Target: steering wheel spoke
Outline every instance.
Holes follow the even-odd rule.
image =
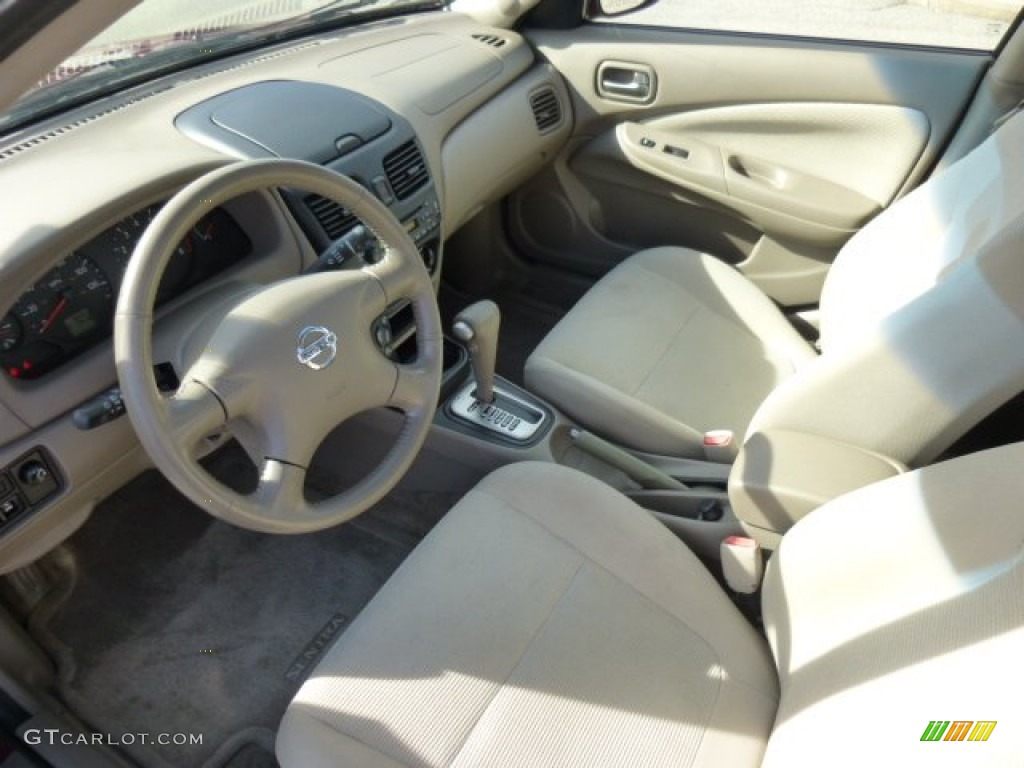
[[[430,362],[418,360],[410,364],[395,364],[397,374],[395,387],[387,404],[400,410],[405,413],[414,413],[433,406],[437,401],[439,384],[435,379]]]
[[[192,452],[200,441],[223,430],[227,420],[222,404],[210,390],[195,380],[187,380],[173,396],[165,401],[166,419],[166,427],[175,443],[185,451]]]
[[[381,286],[385,294],[388,306],[398,301],[412,297],[416,291],[419,274],[422,270],[422,264],[410,263],[408,259],[404,258],[393,248],[386,248],[384,258],[372,265],[365,267],[364,270],[373,276]]]
[[[306,475],[306,468],[269,458],[263,461],[260,470],[259,486],[253,495],[253,501],[262,508],[267,510],[275,516],[285,520],[305,505],[304,486]]]

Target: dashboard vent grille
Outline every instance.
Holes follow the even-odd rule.
[[[473,34],[472,38],[491,47],[500,48],[506,45],[508,41],[504,38],[496,35],[479,33],[481,34]]]
[[[530,95],[530,104],[538,131],[542,134],[549,132],[559,125],[562,120],[562,107],[557,95],[552,88],[545,88]]]
[[[145,100],[164,91],[169,90],[170,86],[166,86],[129,99],[95,113],[58,127],[53,128],[35,136],[0,150],[0,162],[14,157],[22,152],[65,134],[77,128],[93,122],[108,115],[118,112]]]
[[[321,46],[322,41],[317,40],[273,51],[259,56],[205,71],[193,78],[193,81],[198,80],[262,63],[290,55],[309,48]]]
[[[305,203],[329,237],[333,240],[338,238],[353,228],[358,222],[357,217],[335,202],[319,195],[311,194],[304,198]]]
[[[407,198],[429,182],[429,171],[415,140],[411,140],[384,157],[383,164],[387,178],[397,198],[403,200]]]
[[[171,89],[178,82],[194,81],[289,55],[305,49],[322,45],[320,40],[306,43],[275,51],[226,66],[206,71],[196,76],[159,87],[128,99],[95,113],[61,126],[52,129],[4,148],[0,149],[0,162],[10,159],[25,151],[94,121],[127,108],[158,94]]]

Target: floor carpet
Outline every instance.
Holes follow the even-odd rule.
[[[56,596],[38,609],[30,625],[59,663],[65,702],[98,733],[201,734],[201,745],[122,746],[130,758],[145,766],[223,766],[227,768],[262,768],[275,765],[272,753],[273,734],[288,702],[329,643],[340,634],[426,532],[456,500],[453,494],[397,492],[352,523],[310,535],[278,536],[253,533],[216,521],[179,495],[156,471],[145,473],[101,505],[90,520],[52,560],[57,583]],[[220,470],[232,474],[237,456],[219,460]]]

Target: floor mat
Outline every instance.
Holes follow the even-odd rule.
[[[199,734],[202,744],[123,746],[129,757],[146,766],[253,766],[274,765],[266,745],[248,744],[239,734],[274,731],[286,706],[319,657],[375,593],[430,526],[455,502],[452,493],[396,493],[353,523],[315,534],[283,537],[253,533],[216,521],[181,497],[157,472],[149,471],[106,501],[53,561],[63,586],[61,598],[38,610],[31,623],[41,642],[53,653],[61,668],[61,692],[69,706],[98,733]]]

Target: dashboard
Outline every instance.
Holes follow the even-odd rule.
[[[551,161],[566,144],[572,125],[569,94],[560,76],[515,32],[488,27],[459,14],[443,11],[377,21],[204,64],[64,114],[0,141],[0,311],[0,573],[22,566],[59,544],[87,519],[95,505],[149,465],[119,401],[111,331],[112,314],[131,251],[162,204],[200,175],[245,158],[290,157],[320,164],[353,178],[389,207],[410,234],[438,285],[442,274],[444,241],[485,206],[503,196]],[[154,361],[173,381],[185,374],[197,354],[196,341],[221,308],[257,287],[302,273],[329,244],[359,223],[346,209],[303,190],[281,189],[247,194],[227,202],[196,225],[178,247],[161,284],[153,334]],[[92,422],[75,418],[86,406],[113,416]]]

